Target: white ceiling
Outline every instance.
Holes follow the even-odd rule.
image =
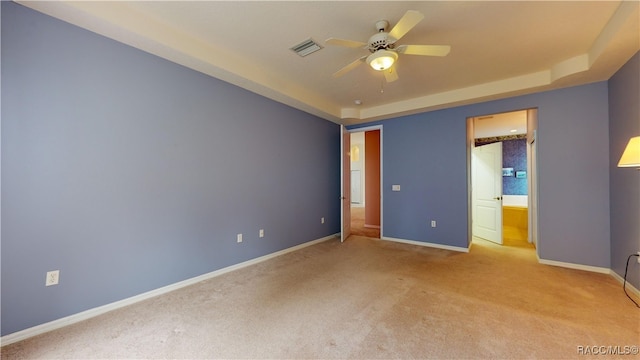
[[[241,1],[43,2],[17,1],[24,5],[247,89],[278,101],[338,123],[353,124],[552,89],[606,80],[620,68],[640,48],[639,1],[496,1],[433,1],[411,2],[387,1]],[[451,45],[451,53],[445,57],[427,57],[401,54],[397,64],[398,81],[386,84],[382,75],[364,64],[336,80],[332,74],[355,59],[368,54],[367,50],[324,45],[327,38],[334,37],[366,42],[375,32],[374,23],[384,18],[393,26],[407,10],[417,10],[426,17],[397,44]],[[325,48],[306,57],[300,57],[288,49],[310,37]]]
[[[527,133],[527,110],[520,110],[518,111],[479,116],[473,118],[474,124],[474,138],[484,138],[509,135],[521,135]]]

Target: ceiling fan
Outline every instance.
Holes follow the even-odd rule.
[[[363,48],[369,50],[372,54],[361,57],[331,75],[335,78],[339,77],[352,70],[362,63],[366,62],[375,70],[383,72],[387,82],[391,82],[397,80],[398,76],[393,65],[398,60],[398,54],[430,56],[446,56],[450,51],[450,46],[444,45],[402,45],[396,46],[396,42],[399,40],[425,17],[420,12],[413,10],[408,10],[393,28],[388,33],[389,22],[386,20],[380,20],[376,22],[375,26],[377,33],[371,36],[367,43],[357,41],[334,38],[330,38],[325,41],[326,44],[353,48]]]

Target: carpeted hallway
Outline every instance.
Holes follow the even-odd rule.
[[[365,226],[365,207],[357,207],[351,206],[351,234],[361,236],[368,237],[376,239],[380,239],[380,228],[369,227]]]
[[[202,282],[83,322],[2,348],[2,359],[69,358],[77,359],[170,358],[210,359],[221,358],[281,359],[342,358],[372,359],[461,358],[506,359],[542,358],[554,359],[584,358],[578,351],[579,346],[615,346],[638,345],[640,337],[640,311],[625,296],[619,283],[610,276],[537,264],[534,251],[528,248],[504,247],[478,240],[468,254],[352,236],[344,243],[331,240]]]

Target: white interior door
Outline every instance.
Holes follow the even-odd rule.
[[[502,223],[502,142],[492,143],[492,144],[475,147],[472,152],[473,186],[472,192],[473,196],[472,200],[473,204],[473,235],[499,244],[503,244]]]
[[[350,174],[351,176],[350,165],[350,134],[342,124],[341,127],[341,194],[340,198],[342,202],[341,211],[341,243],[350,236],[351,217],[351,202],[350,197],[351,187]]]

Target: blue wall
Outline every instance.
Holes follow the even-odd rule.
[[[516,172],[521,171],[527,171],[526,144],[526,139],[516,139],[512,140],[506,140],[502,142],[503,156],[503,161],[502,163],[504,168],[514,168],[514,175],[507,177],[503,177],[503,195],[527,195],[528,191],[527,184],[527,178],[516,178]]]
[[[627,257],[640,251],[640,171],[630,168],[618,168],[617,164],[627,143],[631,137],[640,135],[640,52],[634,55],[609,81],[610,122],[609,126],[610,156],[609,161],[611,216],[611,267],[620,277],[624,276]],[[633,258],[629,265],[628,279],[635,287],[640,289],[640,265]]]
[[[539,236],[538,253],[541,259],[610,268],[608,118],[608,90],[606,81],[592,84],[425,113],[350,127],[357,127],[383,124],[383,184],[383,236],[461,247],[468,247],[467,210],[467,197],[466,118],[538,107]],[[401,192],[391,192],[391,184],[401,184]],[[429,219],[438,220],[438,228],[429,228]]]
[[[270,253],[339,232],[339,127],[332,123],[272,101],[223,82],[12,3],[2,2],[2,280],[1,331],[4,335],[122,299]],[[45,272],[60,269],[60,285],[44,287]],[[244,243],[236,244],[236,233],[244,233]],[[258,229],[265,229],[266,237],[258,239]]]
[[[420,114],[397,119],[384,121],[383,134],[383,196],[384,200],[383,219],[383,236],[406,240],[420,241],[467,248],[466,222],[467,196],[467,186],[466,165],[462,167],[457,165],[466,164],[466,121],[455,121],[458,114],[456,110],[446,110]],[[390,190],[393,184],[401,185],[401,191],[395,192]],[[437,227],[433,228],[429,225],[431,220],[437,220]]]

